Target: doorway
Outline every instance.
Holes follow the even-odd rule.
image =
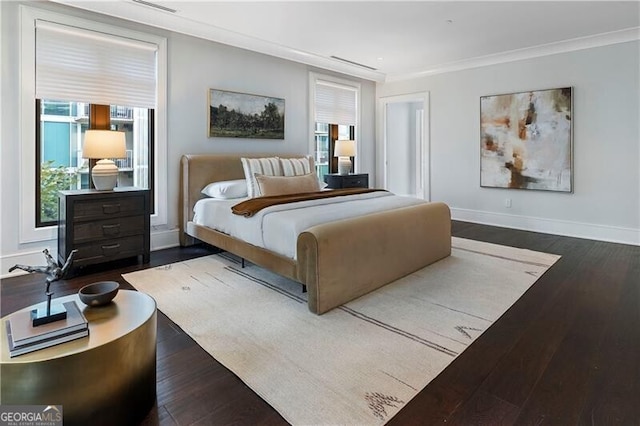
[[[379,111],[381,112],[382,158],[383,182],[384,188],[398,195],[410,196],[430,200],[429,181],[429,137],[428,116],[429,96],[428,92],[380,98]]]

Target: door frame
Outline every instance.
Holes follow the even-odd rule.
[[[415,158],[422,160],[417,162],[416,195],[428,201],[431,199],[430,182],[430,130],[429,91],[408,94],[388,96],[378,98],[377,113],[378,154],[377,181],[383,183],[384,188],[387,188],[388,178],[388,163],[387,154],[388,150],[387,133],[387,108],[389,104],[395,103],[422,102],[423,106],[421,143],[417,147],[418,153]]]

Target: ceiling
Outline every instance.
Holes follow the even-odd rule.
[[[346,73],[377,81],[391,80],[535,56],[624,41],[637,40],[640,36],[640,2],[596,1],[470,1],[410,2],[398,1],[197,1],[131,0],[107,1],[53,0],[60,3],[126,19]],[[153,8],[150,4],[175,10],[175,12]]]

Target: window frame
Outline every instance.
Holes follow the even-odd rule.
[[[20,198],[19,233],[19,243],[27,243],[57,239],[57,225],[36,228],[36,198],[33,192],[36,185],[36,141],[35,80],[35,19],[48,20],[60,24],[74,26],[158,44],[157,62],[156,103],[152,132],[154,137],[152,149],[153,185],[154,213],[151,217],[151,224],[155,226],[167,224],[167,188],[168,184],[167,161],[167,42],[167,38],[102,23],[27,6],[20,4],[20,94],[18,139],[20,144],[19,191],[23,194]]]

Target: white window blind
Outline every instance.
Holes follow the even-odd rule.
[[[156,56],[159,47],[155,44],[36,19],[36,98],[44,99],[75,101],[107,105],[117,105],[146,108],[156,108]]]
[[[318,80],[316,81],[315,96],[315,121],[322,123],[349,125],[356,125],[357,110],[356,103],[357,88],[343,86],[335,83]]]

